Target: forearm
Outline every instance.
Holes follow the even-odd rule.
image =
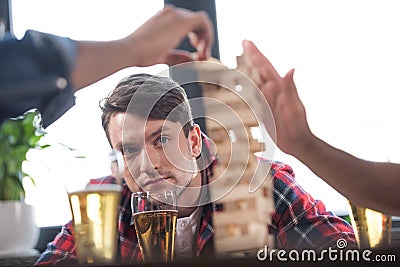
[[[324,180],[342,194],[356,204],[378,210],[387,213],[396,215],[400,215],[400,198],[398,195],[398,188],[400,188],[400,165],[390,163],[365,161],[333,147],[323,141],[312,135],[309,140],[303,145],[303,149],[297,151],[295,156],[307,166],[318,176]]]
[[[188,36],[191,43],[196,49],[201,60],[205,60],[210,51],[213,40],[213,28],[208,16],[203,12],[194,12],[185,9],[175,8],[168,6],[153,16],[131,34],[122,39],[108,42],[96,42],[80,41],[76,42],[77,46],[77,56],[71,77],[73,82],[74,87],[78,90],[111,74],[126,67],[136,66],[140,67],[163,63],[181,63],[192,60],[188,55],[184,56],[180,53],[174,50],[184,37]]]
[[[83,41],[77,41],[77,55],[74,67],[73,68],[71,76],[72,82],[77,91],[112,74],[124,68],[137,65],[134,61],[135,57],[132,53],[137,50],[132,48],[128,49],[127,44],[124,39],[105,42]]]

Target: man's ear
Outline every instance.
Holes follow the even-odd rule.
[[[200,127],[196,124],[194,124],[194,125],[190,131],[188,137],[191,154],[193,157],[197,157],[201,154],[202,144],[201,132]]]

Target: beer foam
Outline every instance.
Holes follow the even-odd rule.
[[[133,212],[133,216],[141,214],[148,214],[155,213],[153,214],[158,213],[156,214],[163,213],[178,213],[178,210],[168,209],[161,209],[159,210],[153,210],[145,211],[141,211],[134,213]]]

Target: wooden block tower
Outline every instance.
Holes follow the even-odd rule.
[[[207,134],[215,143],[215,147],[218,163],[214,169],[214,175],[211,181],[211,196],[218,210],[213,216],[213,226],[215,230],[214,245],[217,255],[224,256],[236,256],[253,254],[266,245],[270,248],[274,247],[273,237],[268,233],[268,226],[274,207],[272,189],[273,183],[269,175],[270,163],[259,161],[255,154],[269,149],[266,144],[266,132],[260,120],[266,121],[262,114],[269,113],[265,108],[265,100],[254,83],[258,78],[249,65],[245,57],[241,56],[237,58],[237,69],[229,69],[221,64],[199,64],[197,68],[203,91],[203,101],[205,109]]]

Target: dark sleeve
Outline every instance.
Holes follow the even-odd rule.
[[[66,38],[29,30],[20,41],[11,36],[8,36],[0,42],[0,122],[9,117],[16,117],[32,109],[38,109],[41,113],[43,126],[46,127],[52,123],[73,106],[75,102],[74,93],[70,80],[71,72],[76,56],[76,45],[73,40]]]

